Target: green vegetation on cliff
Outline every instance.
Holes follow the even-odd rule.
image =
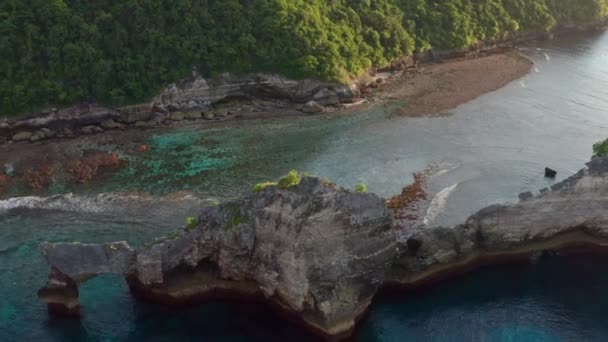
[[[597,143],[593,145],[593,157],[600,157],[608,155],[608,139]]]
[[[587,22],[601,18],[608,13],[608,0],[249,0],[95,0],[5,0],[0,3],[0,116],[34,110],[49,104],[68,104],[90,99],[115,105],[123,105],[144,100],[169,83],[191,74],[194,67],[202,74],[211,76],[226,71],[238,72],[273,71],[297,78],[314,77],[328,80],[345,81],[371,67],[385,65],[405,55],[434,48],[443,49],[466,48],[482,40],[503,38],[512,32],[547,30],[559,23]]]

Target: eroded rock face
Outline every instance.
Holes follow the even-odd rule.
[[[215,79],[206,79],[199,76],[169,85],[153,102],[153,107],[184,111],[204,109],[215,103],[234,98],[248,97],[282,99],[297,103],[304,103],[314,100],[325,105],[335,105],[342,102],[351,102],[359,95],[356,87],[307,79],[298,81],[289,79],[280,75],[259,73],[241,76],[226,73]]]
[[[520,203],[490,206],[470,217],[465,223],[451,228],[442,227],[398,230],[385,201],[372,194],[355,193],[329,185],[317,178],[304,177],[298,186],[283,190],[271,186],[257,193],[246,194],[241,199],[202,209],[198,224],[152,246],[134,252],[125,243],[119,243],[119,253],[109,245],[43,244],[42,250],[52,269],[46,286],[39,295],[52,309],[63,308],[60,312],[69,313],[78,305],[77,285],[100,273],[117,273],[125,275],[134,293],[155,300],[170,302],[188,302],[199,297],[223,291],[260,297],[276,304],[325,336],[331,338],[349,336],[356,320],[367,308],[381,285],[416,286],[443,276],[470,270],[480,265],[500,261],[527,260],[533,254],[573,247],[608,249],[608,157],[593,159],[584,170],[539,194],[526,194]]]
[[[94,244],[66,243],[45,243],[40,244],[41,252],[49,264],[57,271],[79,284],[98,275],[107,273],[116,274],[126,274],[131,272],[135,261],[135,250],[130,247],[126,242],[116,242],[102,245]]]
[[[423,229],[404,236],[400,242],[400,255],[395,262],[389,281],[396,284],[409,285],[439,276],[443,272],[452,271],[456,268],[470,268],[478,264],[492,263],[495,259],[505,259],[525,257],[538,252],[577,246],[608,247],[608,157],[594,159],[588,164],[588,168],[549,189],[543,189],[540,194],[527,193],[519,197],[524,199],[518,203],[509,205],[494,205],[483,209],[468,219],[464,224],[450,228],[435,228]]]
[[[219,289],[262,296],[301,318],[305,323],[328,336],[338,336],[353,330],[357,316],[362,314],[382,283],[396,253],[397,242],[392,224],[392,214],[386,207],[383,200],[375,195],[351,192],[332,186],[317,178],[304,177],[298,186],[283,190],[273,187],[254,193],[247,194],[238,200],[202,209],[198,226],[182,230],[177,236],[146,248],[114,258],[108,245],[42,244],[42,251],[52,268],[78,284],[94,275],[105,272],[125,274],[134,290],[149,297],[185,301]],[[120,244],[120,250],[131,251],[127,245]]]
[[[162,122],[181,121],[185,119],[193,120],[214,118],[214,114],[209,112],[214,107],[239,99],[264,101],[268,104],[257,109],[270,110],[284,109],[288,104],[303,104],[314,100],[318,107],[314,112],[322,112],[324,106],[333,106],[343,103],[352,103],[361,95],[356,85],[346,85],[309,79],[301,80],[293,80],[277,74],[258,73],[239,76],[229,73],[225,73],[216,78],[205,78],[198,76],[172,83],[149,102],[115,109],[96,104],[83,103],[60,109],[54,108],[15,119],[0,119],[0,143],[11,141],[19,142],[24,141],[36,142],[50,138],[72,138],[75,132],[85,135],[99,133],[104,130],[123,129],[133,126],[141,128],[155,126]],[[250,106],[237,108],[243,116],[254,109]]]
[[[66,131],[73,132],[85,127],[99,125],[104,122],[108,122],[119,119],[121,115],[117,110],[95,104],[86,104],[84,103],[61,109],[52,109],[27,115],[27,116],[15,119],[3,119],[0,123],[0,143],[11,140],[16,141],[28,141],[35,142],[46,139],[56,137],[69,137],[73,134],[62,134]]]
[[[107,273],[118,274],[126,274],[132,272],[135,258],[135,252],[125,241],[101,245],[90,245],[75,243],[42,243],[40,247],[41,251],[51,268],[46,285],[38,293],[39,298],[48,305],[48,311],[65,315],[79,315],[78,285],[98,275]]]

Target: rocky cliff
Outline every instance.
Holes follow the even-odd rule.
[[[384,201],[374,195],[351,192],[331,185],[317,178],[303,178],[299,185],[286,189],[270,186],[260,192],[246,194],[241,199],[202,209],[198,224],[187,227],[171,238],[150,247],[134,250],[125,243],[98,245],[63,244],[41,244],[42,251],[52,269],[47,284],[38,294],[51,310],[74,314],[78,312],[78,285],[97,274],[108,273],[125,274],[134,294],[166,303],[185,302],[219,292],[247,295],[262,298],[289,313],[325,338],[342,338],[352,333],[357,319],[362,315],[381,286],[412,287],[486,264],[527,260],[534,254],[568,248],[581,248],[590,251],[608,246],[608,157],[593,159],[585,169],[564,181],[537,194],[523,194],[521,203],[490,206],[470,217],[464,224],[449,228],[442,227],[397,231]]]
[[[595,249],[608,247],[608,157],[594,159],[588,163],[587,167],[568,179],[549,188],[544,189],[538,194],[527,193],[520,195],[521,201],[515,204],[505,205],[494,205],[483,209],[469,218],[464,224],[449,228],[440,227],[401,234],[399,254],[387,279],[387,284],[413,286],[452,274],[472,269],[481,265],[527,258],[539,252],[571,248]]]
[[[60,244],[42,244],[41,249],[52,269],[46,287],[39,291],[39,296],[53,311],[74,314],[78,312],[78,286],[90,278],[103,273],[124,274],[135,294],[159,301],[174,303],[184,302],[220,292],[265,298],[278,307],[296,316],[309,327],[325,336],[340,336],[351,331],[357,317],[364,313],[385,277],[396,254],[396,240],[390,212],[377,195],[358,193],[338,188],[318,178],[304,177],[298,185],[286,189],[270,186],[258,192],[249,193],[240,199],[203,209],[198,219],[199,225],[192,224],[153,246],[134,251],[124,242],[102,245]]]
[[[34,142],[51,138],[69,138],[74,136],[99,133],[105,130],[122,129],[130,126],[142,128],[184,120],[221,120],[232,114],[242,116],[251,115],[256,112],[283,110],[296,107],[307,113],[324,111],[324,106],[334,106],[344,103],[353,103],[360,95],[358,86],[318,81],[313,79],[293,80],[279,75],[261,73],[238,76],[226,73],[214,78],[204,78],[197,75],[169,85],[157,96],[147,103],[119,108],[111,108],[93,104],[81,104],[61,109],[55,108],[15,119],[0,119],[0,143],[11,141],[29,141]],[[234,105],[224,109],[226,102],[237,101]]]

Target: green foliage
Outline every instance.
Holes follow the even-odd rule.
[[[593,145],[594,158],[595,157],[599,157],[603,156],[608,155],[608,139],[601,142],[599,142]]]
[[[171,240],[175,240],[180,234],[180,230],[178,229],[179,230],[175,230],[170,233],[166,235],[164,239],[162,239],[162,241]]]
[[[355,192],[364,193],[368,192],[367,191],[367,187],[366,184],[360,183],[362,184],[357,184],[355,187]]]
[[[185,231],[189,231],[197,227],[199,223],[199,221],[197,217],[190,217],[186,218],[186,224],[184,228]]]
[[[336,184],[333,182],[328,178],[324,178],[323,181],[323,185],[328,188],[335,187],[336,187]]]
[[[295,170],[292,170],[285,176],[281,178],[276,182],[264,182],[256,184],[253,189],[254,192],[259,192],[269,187],[274,186],[284,190],[294,186],[298,185],[303,177],[308,175],[305,173],[301,173]]]
[[[255,185],[253,190],[254,192],[258,192],[262,191],[268,187],[273,186],[277,186],[277,182],[263,182]]]
[[[89,99],[120,106],[148,99],[166,85],[192,73],[193,67],[207,77],[226,71],[240,73],[256,71],[273,71],[297,78],[314,77],[327,80],[346,81],[373,66],[382,66],[412,52],[432,49],[457,49],[469,47],[482,40],[502,38],[513,32],[549,29],[558,23],[586,23],[608,15],[608,0],[289,0],[101,0],[91,1],[69,0],[5,0],[0,3],[0,114],[14,114],[35,110],[46,105],[66,105]]]
[[[292,170],[285,176],[280,179],[277,184],[278,188],[282,189],[286,189],[299,185],[300,182],[302,178],[302,176],[298,171],[294,170]]]
[[[241,224],[247,222],[248,218],[243,214],[241,208],[236,204],[234,204],[229,207],[229,216],[228,229],[234,229],[240,225]]]

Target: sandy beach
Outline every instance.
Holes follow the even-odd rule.
[[[410,72],[399,75],[377,94],[378,102],[384,102],[392,100],[399,101],[400,107],[392,109],[391,114],[406,116],[417,116],[444,115],[447,111],[487,93],[494,91],[503,87],[514,80],[521,78],[529,72],[533,64],[530,60],[515,52],[509,52],[476,58],[452,60],[441,63],[424,65],[414,72]]]

